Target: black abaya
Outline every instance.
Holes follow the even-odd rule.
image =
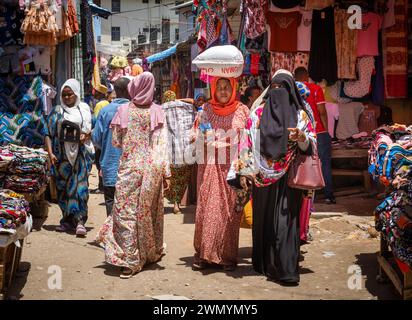
[[[254,187],[252,199],[253,207],[253,267],[255,271],[265,275],[270,279],[279,281],[290,282],[299,282],[299,272],[298,268],[300,249],[299,218],[302,198],[302,191],[287,186],[287,174],[277,182],[266,187]]]

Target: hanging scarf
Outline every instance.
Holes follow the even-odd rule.
[[[289,75],[282,73],[275,76],[272,80],[272,84],[281,84],[281,88],[273,88],[269,90],[267,99],[260,121],[260,142],[261,154],[265,157],[271,159],[278,159],[285,156],[288,149],[289,132],[287,128],[296,128],[297,122],[297,115],[299,110],[304,109],[304,105],[293,78]]]
[[[212,107],[214,113],[220,116],[227,116],[235,112],[239,106],[239,101],[236,101],[236,85],[237,83],[235,78],[222,78],[216,77],[218,78],[214,78],[211,84],[211,95],[212,99],[208,102]],[[230,99],[227,103],[223,104],[217,101],[215,95],[217,86],[217,82],[221,79],[225,79],[229,80],[232,88],[232,94]]]
[[[63,119],[79,125],[82,133],[87,134],[91,132],[92,126],[92,120],[90,108],[87,104],[80,101],[80,83],[75,79],[69,79],[62,85],[61,90],[61,98],[60,96],[61,105],[57,107],[57,111],[63,116]],[[71,165],[74,166],[78,154],[79,148],[79,143],[68,142],[64,142],[64,147],[65,153]],[[62,96],[63,91],[65,87],[69,87],[77,97],[76,103],[72,108],[64,104]],[[94,148],[92,143],[90,140],[84,143],[87,151],[92,154],[94,153]]]

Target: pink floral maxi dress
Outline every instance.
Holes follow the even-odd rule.
[[[116,266],[127,267],[136,272],[141,270],[145,264],[157,262],[163,253],[163,228],[164,218],[163,195],[163,178],[171,176],[166,149],[167,137],[165,127],[151,132],[150,128],[150,116],[149,109],[129,107],[129,125],[126,131],[117,126],[113,127],[113,145],[121,147],[123,152],[120,162],[112,215],[107,219],[98,236],[97,240],[103,243],[105,250],[106,262]]]
[[[228,173],[232,159],[229,159],[230,151],[230,147],[226,147],[226,162],[223,164],[217,164],[217,155],[215,163],[198,164],[198,195],[195,226],[194,246],[195,250],[195,263],[201,260],[211,263],[223,265],[236,265],[238,251],[240,223],[242,214],[235,211],[236,194],[226,182]],[[245,128],[249,112],[249,109],[244,105],[240,105],[236,111],[232,114],[227,116],[221,116],[214,114],[211,106],[205,105],[204,110],[211,125],[214,130],[223,129],[225,132],[231,129],[240,130]]]

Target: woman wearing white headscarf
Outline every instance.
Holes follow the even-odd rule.
[[[92,166],[92,157],[94,153],[94,149],[91,140],[92,118],[89,106],[85,103],[80,101],[80,83],[74,79],[69,79],[63,85],[61,89],[61,105],[56,106],[48,118],[48,123],[52,145],[53,154],[51,155],[52,163],[52,173],[56,180],[57,191],[58,195],[58,203],[63,215],[57,231],[67,232],[76,229],[76,236],[86,236],[86,230],[84,226],[87,220],[88,208],[87,203],[89,198],[88,181],[89,174]]]

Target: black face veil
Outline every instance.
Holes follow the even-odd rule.
[[[271,88],[266,98],[266,103],[260,121],[259,130],[260,128],[260,152],[264,157],[275,160],[280,158],[286,155],[287,150],[289,133],[288,128],[295,128],[297,124],[298,112],[300,109],[304,109],[304,104],[293,79],[290,75],[284,74],[277,74],[272,80],[272,84],[279,84],[280,88]]]

